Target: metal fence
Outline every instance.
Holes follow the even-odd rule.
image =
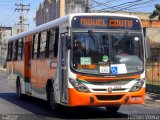
[[[147,62],[146,67],[147,81],[147,90],[146,88],[147,92],[150,92],[160,94],[160,60],[150,60],[148,61]]]

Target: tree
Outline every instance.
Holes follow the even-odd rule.
[[[160,4],[155,4],[155,8],[156,8],[153,12],[149,17],[151,19],[152,19],[158,16],[159,21],[160,19]]]

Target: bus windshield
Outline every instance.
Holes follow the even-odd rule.
[[[143,54],[142,37],[142,33],[140,32],[115,31],[113,32],[94,32],[90,30],[86,32],[73,32],[72,38],[73,40],[71,52],[71,65],[73,69],[77,72],[91,74],[103,74],[110,75],[123,74],[134,73],[139,72],[143,70]]]

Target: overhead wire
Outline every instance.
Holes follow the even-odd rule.
[[[138,6],[143,4],[143,5],[152,1],[154,0],[149,0],[144,2],[138,3],[136,3],[129,5],[128,6],[123,8],[116,11],[114,12],[122,11],[123,10],[127,10],[125,9],[130,8],[134,6]]]
[[[155,0],[150,0],[146,1],[140,0],[136,0],[128,2],[124,3],[122,3],[112,6],[114,5],[110,6],[112,5],[106,5],[102,2],[98,2],[96,3],[103,6],[99,9],[97,10],[100,11],[104,11],[109,12],[107,11],[112,11],[116,12],[124,10],[129,11],[129,10],[132,11],[139,11],[137,9],[135,10],[133,7],[138,6],[139,6],[153,2],[152,3],[153,5],[154,1],[155,1],[155,3],[158,1]],[[133,10],[131,9],[133,8]]]
[[[15,13],[15,4],[14,3],[18,2],[19,3],[21,1],[22,2],[22,0],[16,0],[14,1],[15,2],[9,5],[6,5],[6,6],[4,5],[3,6],[5,6],[6,9],[6,6],[9,6],[10,7],[10,10],[6,13],[6,15],[0,20],[3,21],[3,24],[5,24],[6,26],[13,26],[16,20],[19,17],[19,14]],[[0,4],[2,1],[0,0]],[[9,2],[9,1],[5,1],[5,2]],[[10,6],[12,6],[11,8]],[[13,22],[14,19],[14,22]],[[4,1],[3,1],[4,2]],[[1,6],[1,5],[0,5]]]
[[[97,9],[97,7],[98,7],[102,8],[100,10],[104,9],[106,7],[111,6],[111,4],[109,4],[109,2],[104,3],[106,2],[97,2],[96,0],[92,0],[95,5],[95,6],[92,7]],[[118,0],[115,0],[112,2],[116,1]]]
[[[134,1],[122,3],[114,6],[107,7],[104,9],[113,9],[118,7],[122,7],[129,4],[134,3],[141,1],[143,0],[134,0]]]

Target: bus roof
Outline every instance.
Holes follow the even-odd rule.
[[[109,13],[72,13],[74,14],[70,14],[65,16],[61,18],[59,18],[50,22],[46,23],[36,27],[24,32],[17,34],[13,36],[8,39],[8,42],[14,41],[24,37],[28,35],[34,34],[38,32],[45,31],[43,30],[49,29],[53,27],[58,26],[66,22],[70,19],[75,16],[113,16],[117,17],[115,16],[123,17],[134,18],[139,19],[138,17],[130,15],[117,14]]]

